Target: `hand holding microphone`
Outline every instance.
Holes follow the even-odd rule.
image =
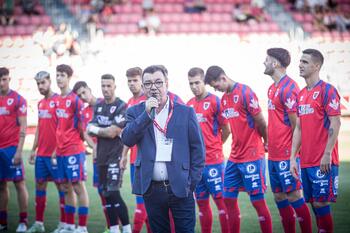
[[[159,103],[156,97],[156,94],[152,94],[152,96],[146,100],[145,105],[146,103],[146,111],[150,116],[152,120],[155,118],[156,108],[158,108],[159,104]]]

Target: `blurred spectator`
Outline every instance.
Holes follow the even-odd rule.
[[[257,22],[261,22],[265,21],[265,18],[263,9],[265,6],[265,4],[264,0],[252,0],[251,3],[251,11],[250,9],[251,14],[256,20]]]
[[[160,18],[157,15],[154,10],[150,10],[152,11],[148,11],[144,12],[143,17],[139,22],[138,25],[139,30],[142,32],[150,34],[154,34],[158,32],[161,24]]]
[[[189,13],[201,13],[205,11],[207,9],[205,4],[203,0],[185,0],[184,5],[184,12]]]
[[[24,14],[31,15],[40,15],[40,12],[35,9],[35,7],[37,3],[35,0],[23,0],[21,1],[23,12]]]
[[[324,16],[325,16],[323,8],[317,7],[316,8],[314,14],[313,24],[316,29],[316,30],[324,32],[325,31],[327,31],[327,27],[324,24]]]
[[[325,8],[324,11],[325,13],[324,14],[323,23],[326,27],[328,30],[329,31],[335,30],[336,28],[336,20],[335,13],[330,10],[329,8]]]
[[[14,0],[0,0],[0,6],[1,24],[4,25],[12,25],[15,23],[14,12],[14,4],[15,4]]]
[[[154,4],[153,0],[143,0],[142,4],[143,12],[152,11],[154,10]]]
[[[337,31],[342,32],[344,32],[348,30],[349,29],[350,21],[349,17],[350,13],[349,12],[344,14],[341,11],[340,7],[336,7],[335,12],[335,22]],[[347,15],[348,17],[345,16]]]
[[[248,4],[244,4],[236,3],[232,13],[233,20],[234,20],[239,23],[247,23],[251,24],[252,23],[256,23],[256,19],[252,14],[250,6]]]

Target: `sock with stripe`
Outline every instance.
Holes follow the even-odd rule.
[[[301,230],[302,233],[312,233],[312,221],[310,211],[304,199],[305,198],[300,198],[300,199],[294,202],[291,202],[291,204],[295,211],[297,216],[297,219],[299,223]]]
[[[283,227],[285,233],[294,233],[296,232],[296,228],[295,224],[296,220],[295,221],[294,211],[287,198],[284,200],[276,202],[277,208],[278,208],[281,219],[281,220]]]
[[[36,214],[36,221],[41,222],[43,222],[44,218],[44,213],[46,205],[46,191],[44,190],[38,190],[37,188],[36,192],[36,196],[35,200],[36,204],[35,206]]]

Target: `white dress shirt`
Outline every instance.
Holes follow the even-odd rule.
[[[156,157],[154,165],[153,174],[152,180],[159,181],[168,180],[168,175],[166,165],[166,161],[171,161],[171,148],[170,150],[164,149],[163,142],[164,144],[164,139],[166,139],[166,137],[163,132],[161,132],[154,124],[153,126],[155,135],[156,147]],[[169,97],[167,97],[167,100],[165,105],[161,111],[157,114],[155,116],[155,120],[159,126],[163,129],[165,128],[166,122],[168,118],[169,112]]]

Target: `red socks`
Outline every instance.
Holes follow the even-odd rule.
[[[46,205],[46,191],[44,190],[36,190],[36,196],[35,200],[36,206],[35,204],[36,216],[36,221],[43,222],[44,220],[44,213]]]
[[[296,232],[296,228],[295,223],[296,221],[293,208],[292,207],[289,203],[288,199],[285,199],[285,200],[277,202],[276,203],[278,208],[282,223],[283,227],[285,233],[294,233]]]
[[[333,219],[331,213],[330,206],[328,205],[320,208],[315,208],[316,216],[318,224],[318,232],[323,233],[333,233],[334,229],[333,223]]]
[[[312,233],[312,222],[310,212],[308,207],[306,203],[305,202],[304,198],[300,198],[299,200],[290,203],[294,209],[296,213],[297,217],[301,230],[302,233]]]
[[[199,209],[199,216],[201,228],[201,232],[204,233],[211,233],[212,231],[212,226],[213,220],[212,211],[210,206],[209,199],[205,199],[203,200],[197,200],[197,202]]]
[[[146,210],[144,204],[137,204],[136,207],[134,215],[134,222],[133,233],[140,233],[142,229],[143,224],[146,220],[147,219],[147,215]]]
[[[265,200],[262,195],[255,195],[254,196],[250,196],[251,200],[252,203],[257,212],[260,225],[260,226],[262,233],[272,233],[272,221],[270,212],[268,208]],[[261,196],[263,197],[261,198],[260,196]]]
[[[237,198],[224,198],[224,202],[226,206],[227,212],[228,210],[229,222],[229,228],[231,233],[236,233],[240,232],[240,211]]]
[[[229,229],[228,214],[223,198],[217,198],[219,199],[214,199],[214,201],[218,209],[219,218],[221,227],[221,232],[224,233],[229,233]]]

